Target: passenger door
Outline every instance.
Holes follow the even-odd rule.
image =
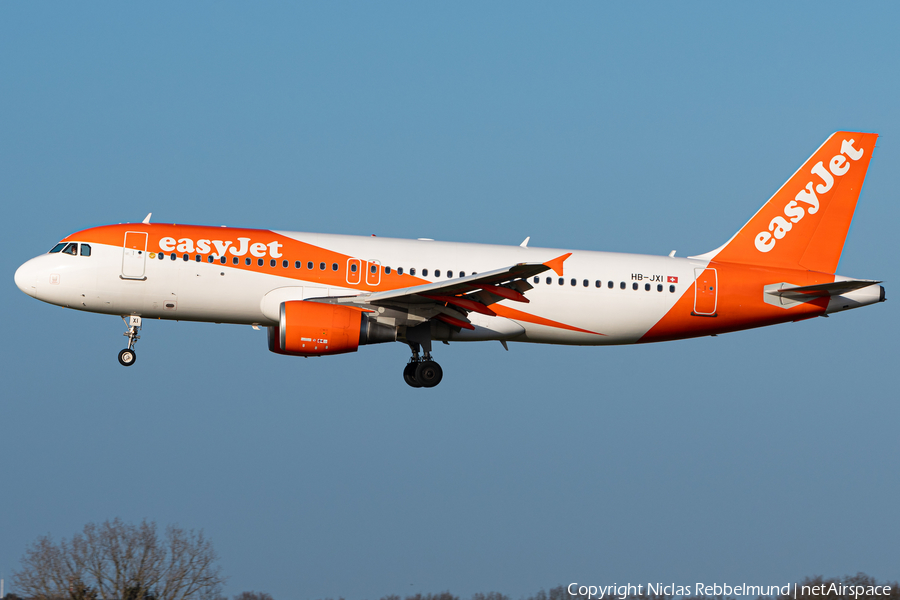
[[[347,262],[347,273],[346,280],[349,285],[357,285],[360,283],[361,279],[362,264],[360,259],[354,258],[350,258]]]
[[[123,257],[121,278],[126,279],[133,279],[142,280],[146,279],[145,275],[146,251],[148,236],[147,232],[132,232],[130,231],[125,233],[125,238],[123,246]]]
[[[367,261],[366,276],[366,283],[370,286],[377,286],[380,284],[381,272],[381,266],[380,261],[375,260]]]
[[[715,316],[717,305],[717,274],[716,269],[711,268],[705,269],[695,268],[695,296],[694,309],[693,314],[701,316]]]

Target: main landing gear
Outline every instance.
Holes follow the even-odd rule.
[[[403,371],[403,377],[406,383],[412,387],[419,388],[419,387],[430,388],[439,384],[442,379],[443,374],[442,369],[439,364],[432,359],[430,351],[426,350],[421,358],[419,354],[419,343],[410,343],[409,345],[412,351],[412,356]]]
[[[134,346],[136,342],[141,337],[137,334],[142,325],[140,316],[133,316],[122,317],[129,329],[123,335],[128,337],[128,347],[120,351],[118,355],[118,360],[120,364],[127,367],[133,365],[136,360],[136,354],[134,350]]]

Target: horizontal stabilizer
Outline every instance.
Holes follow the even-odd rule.
[[[882,283],[881,281],[871,280],[844,280],[827,283],[804,286],[790,286],[790,284],[781,284],[788,287],[782,287],[776,290],[766,289],[767,293],[782,296],[797,296],[820,297],[841,295],[855,290]]]

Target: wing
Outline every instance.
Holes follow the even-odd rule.
[[[489,306],[503,300],[509,300],[527,303],[526,292],[534,287],[526,279],[552,269],[561,275],[564,261],[572,254],[568,253],[545,263],[522,263],[499,269],[443,281],[381,292],[365,293],[351,296],[314,299],[314,301],[350,304],[362,307],[382,307],[410,313],[425,319],[435,318],[456,327],[474,329],[466,316],[470,311],[492,316],[497,315]]]

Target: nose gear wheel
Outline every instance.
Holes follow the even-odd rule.
[[[142,321],[141,317],[132,315],[121,317],[128,327],[127,331],[123,335],[128,338],[128,346],[119,352],[118,357],[119,363],[123,366],[132,366],[136,360],[136,354],[134,350],[134,346],[136,342],[140,337],[138,333],[142,325]]]
[[[118,356],[118,360],[121,365],[125,366],[129,366],[133,365],[136,360],[136,354],[133,350],[129,349],[124,349],[119,352]]]

